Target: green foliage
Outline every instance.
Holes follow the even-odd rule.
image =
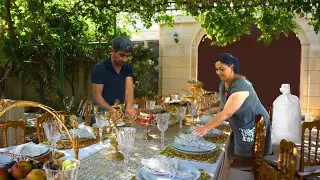
[[[202,27],[207,32],[207,37],[214,40],[213,44],[219,46],[225,46],[239,40],[243,34],[249,34],[253,23],[262,31],[258,39],[268,45],[274,39],[279,37],[281,33],[287,34],[291,31],[296,30],[298,26],[291,20],[297,15],[310,19],[309,24],[313,26],[316,33],[320,31],[320,15],[319,0],[268,0],[227,0],[219,1],[197,0],[175,0],[174,7],[170,0],[137,0],[133,1],[125,0],[81,0],[77,1],[71,0],[0,0],[0,67],[4,68],[9,61],[13,62],[14,73],[34,86],[39,102],[50,105],[63,108],[59,99],[68,95],[62,93],[59,88],[59,51],[60,45],[64,50],[64,63],[65,77],[73,88],[74,74],[78,65],[82,65],[85,71],[89,74],[94,64],[108,56],[111,40],[117,35],[129,35],[132,31],[138,31],[137,22],[141,21],[147,29],[153,22],[166,24],[172,27],[174,16],[166,13],[168,8],[177,8],[186,14],[194,17],[200,22]],[[135,68],[136,96],[152,96],[157,90],[157,73],[154,69],[154,62],[150,51],[137,46],[132,59]],[[88,42],[98,42],[89,45]]]
[[[155,65],[155,58],[154,60],[152,49],[146,48],[142,46],[135,46],[130,58],[133,66],[134,76],[134,80],[135,92],[135,98],[148,97],[153,97],[157,94],[158,80],[158,72],[155,68],[154,63]]]

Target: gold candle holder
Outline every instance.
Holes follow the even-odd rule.
[[[124,156],[120,151],[119,153],[118,146],[117,136],[114,134],[113,133],[110,137],[110,144],[114,147],[115,151],[106,153],[105,155],[105,159],[109,160],[110,161],[119,161],[124,160]]]
[[[124,160],[124,156],[121,152],[120,153],[118,149],[117,132],[117,121],[123,117],[123,113],[119,112],[119,114],[117,113],[109,112],[107,115],[108,118],[106,119],[109,119],[109,124],[111,124],[113,125],[113,129],[111,129],[115,131],[110,136],[110,143],[114,149],[116,151],[106,153],[105,155],[105,159],[109,161],[119,161]]]

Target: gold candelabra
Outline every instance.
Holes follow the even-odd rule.
[[[67,128],[54,109],[50,107],[36,102],[30,101],[18,101],[20,102],[16,102],[8,106],[5,106],[1,107],[0,116],[4,115],[7,112],[11,109],[17,107],[37,107],[44,110],[52,115],[57,122],[62,125],[63,130],[64,129],[68,136],[73,148],[75,156],[75,159],[78,159],[79,149],[78,143],[75,137],[73,139]],[[59,130],[59,125],[58,128]]]
[[[119,161],[124,160],[124,155],[120,152],[119,152],[118,147],[117,132],[118,132],[117,125],[117,121],[118,123],[119,119],[122,119],[124,114],[121,112],[117,111],[116,113],[112,112],[108,112],[106,115],[106,117],[108,120],[109,124],[113,126],[114,127],[108,126],[111,128],[110,143],[114,149],[114,151],[106,153],[104,158],[110,161]]]

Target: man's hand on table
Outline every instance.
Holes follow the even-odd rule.
[[[126,108],[125,113],[126,117],[127,115],[131,121],[135,119],[136,114],[134,109],[132,108]]]

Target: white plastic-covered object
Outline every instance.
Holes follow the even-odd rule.
[[[282,93],[282,95],[279,95],[273,103],[273,109],[272,132],[272,144],[279,144],[282,139],[286,139],[287,141],[291,141],[295,143],[300,143],[301,139],[301,115],[300,102],[297,96],[291,94],[290,89],[290,84],[282,84],[280,90]]]

